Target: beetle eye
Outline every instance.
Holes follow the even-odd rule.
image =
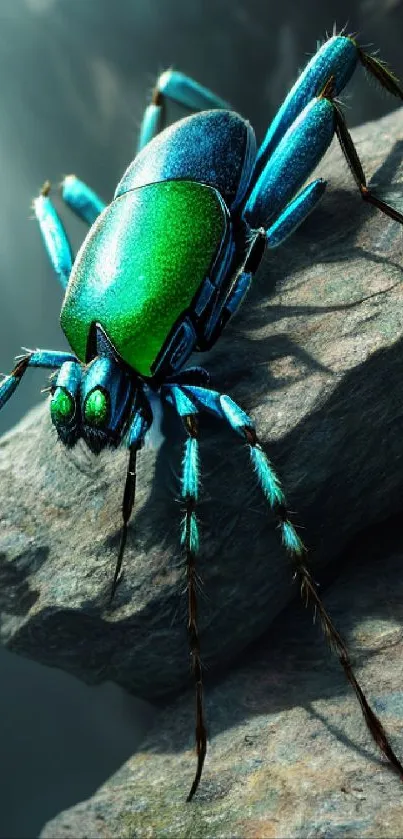
[[[75,400],[65,388],[58,386],[55,390],[50,403],[50,409],[52,422],[56,425],[65,424],[71,420],[75,413]]]
[[[109,400],[107,394],[99,388],[95,388],[88,396],[85,402],[84,409],[84,420],[89,424],[97,426],[101,426],[107,423],[109,412]]]

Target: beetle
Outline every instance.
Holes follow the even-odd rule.
[[[50,198],[50,185],[47,181],[33,204],[49,259],[65,291],[60,320],[72,352],[30,350],[18,357],[13,371],[0,383],[0,409],[11,396],[29,366],[56,370],[52,375],[50,415],[62,444],[71,449],[81,437],[95,455],[107,447],[127,446],[129,454],[122,509],[123,524],[110,601],[120,580],[128,527],[135,497],[137,454],[152,425],[155,400],[170,404],[181,419],[186,435],[181,486],[184,509],[181,538],[187,569],[189,647],[196,692],[196,733],[197,769],[186,801],[192,800],[200,782],[206,751],[201,661],[196,606],[196,560],[200,539],[195,511],[199,492],[199,413],[207,411],[226,421],[247,444],[261,489],[278,522],[282,541],[301,581],[301,591],[318,612],[325,633],[356,694],[374,740],[403,780],[403,769],[355,677],[346,647],[325,610],[305,561],[306,550],[290,518],[281,484],[259,441],[252,419],[228,396],[209,388],[209,374],[201,367],[184,367],[193,351],[209,351],[242,303],[266,249],[275,249],[304,221],[323,195],[327,183],[319,177],[304,185],[336,134],[362,198],[401,224],[403,215],[376,197],[368,188],[362,166],[336,99],[360,62],[390,93],[403,99],[403,91],[393,73],[378,58],[363,51],[354,37],[339,33],[325,41],[307,65],[277,113],[258,150],[252,126],[212,92],[180,72],[169,70],[160,75],[143,118],[137,153],[118,184],[112,201],[108,206],[78,177],[68,175],[62,183],[62,199],[91,228],[74,260],[66,232]],[[164,128],[166,102],[170,99],[196,112]]]

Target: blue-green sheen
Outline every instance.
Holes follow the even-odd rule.
[[[189,548],[194,554],[198,553],[200,543],[198,526],[196,517],[194,512],[191,512],[189,520]],[[187,538],[187,516],[185,516],[182,523],[181,542],[182,546],[186,546]]]
[[[282,541],[286,548],[290,553],[294,553],[298,555],[305,553],[306,549],[302,541],[298,535],[294,527],[290,521],[286,521],[281,523]]]
[[[185,451],[183,461],[182,490],[182,498],[190,497],[197,500],[198,496],[199,472],[199,462],[198,441],[194,438],[187,438],[185,445]]]
[[[88,336],[92,322],[100,323],[112,343],[125,362],[142,375],[151,376],[153,365],[176,321],[186,311],[215,259],[226,229],[226,215],[222,200],[216,189],[191,181],[168,181],[148,185],[124,194],[113,201],[100,216],[91,229],[79,252],[72,271],[61,313],[61,325],[72,348],[82,362],[86,360]]]
[[[264,452],[256,446],[250,446],[250,456],[258,477],[258,479],[264,494],[270,505],[273,507],[278,504],[284,504],[285,500],[283,492],[280,485],[280,482]]]

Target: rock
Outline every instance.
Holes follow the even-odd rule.
[[[359,531],[400,509],[403,486],[402,313],[403,227],[361,201],[336,142],[319,168],[331,182],[321,206],[285,246],[269,254],[242,309],[211,353],[198,359],[212,372],[213,387],[229,394],[254,416],[263,445],[281,476],[289,502],[309,549],[315,577],[320,580],[324,569]],[[70,453],[57,441],[46,404],[33,411],[0,441],[0,527],[2,640],[9,649],[69,671],[90,683],[112,679],[141,697],[153,700],[175,693],[189,683],[184,564],[177,544],[182,509],[177,501],[183,437],[180,424],[167,409],[164,446],[157,452],[141,452],[136,507],[129,531],[123,579],[110,614],[105,607],[118,549],[127,451],[92,456],[80,445]],[[203,491],[198,508],[201,530],[199,621],[203,662],[212,674],[231,664],[252,641],[256,641],[297,592],[292,583],[293,569],[280,543],[272,515],[267,512],[244,446],[235,434],[210,417],[200,420]],[[352,132],[369,179],[377,182],[377,193],[402,211],[401,162],[403,143],[403,111]]]
[[[40,839],[134,839],[175,837],[201,839],[271,839],[275,837],[401,837],[403,796],[402,781],[385,765],[368,733],[359,708],[336,660],[329,655],[318,628],[312,626],[300,604],[287,607],[263,638],[220,683],[207,690],[207,711],[210,737],[205,769],[198,792],[190,804],[184,802],[195,772],[193,698],[190,694],[173,703],[163,714],[142,747],[92,798],[60,814],[43,828]],[[397,754],[403,759],[403,604],[401,529],[398,519],[359,538],[342,561],[340,577],[325,596],[327,609],[334,614],[343,636],[352,650],[356,673],[368,698],[382,720]]]

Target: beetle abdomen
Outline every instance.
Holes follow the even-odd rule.
[[[142,149],[129,166],[115,190],[115,198],[131,190],[147,184],[172,179],[189,179],[210,185],[219,191],[231,212],[241,202],[249,182],[256,154],[256,143],[254,131],[250,124],[236,113],[224,110],[211,110],[191,115],[173,124],[160,133]]]
[[[99,323],[124,361],[143,376],[152,376],[154,362],[178,319],[187,309],[217,256],[227,228],[227,212],[223,201],[215,189],[189,181],[166,181],[136,189],[114,200],[104,211],[92,227],[77,256],[71,275],[61,313],[61,325],[73,350],[81,360],[87,361],[88,339],[93,322]]]

